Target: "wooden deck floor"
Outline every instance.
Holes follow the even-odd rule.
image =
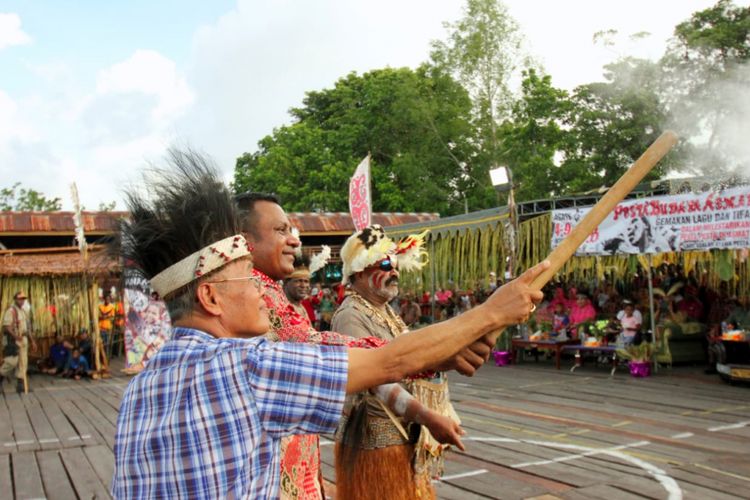
[[[444,478],[436,485],[440,499],[500,498],[581,499],[672,498],[717,499],[750,497],[750,387],[732,387],[694,368],[676,368],[645,379],[633,379],[622,369],[612,379],[605,368],[586,367],[574,373],[556,370],[550,365],[529,363],[513,367],[486,366],[473,378],[452,376],[452,397],[467,432],[467,453],[450,453]],[[0,498],[106,498],[113,467],[112,445],[119,401],[128,379],[120,375],[105,381],[69,381],[34,374],[31,378],[32,393],[19,397],[8,383],[0,400]],[[326,477],[332,479],[332,445],[326,438],[322,446]]]

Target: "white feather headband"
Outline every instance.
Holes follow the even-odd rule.
[[[343,262],[342,283],[347,285],[350,276],[365,269],[386,258],[390,258],[396,262],[396,267],[401,271],[409,271],[418,270],[428,263],[427,253],[423,248],[425,238],[428,230],[416,235],[411,235],[396,243],[386,235],[382,226],[375,224],[353,234],[344,244],[341,251],[341,258]]]
[[[224,266],[230,262],[239,258],[251,255],[253,248],[242,235],[234,235],[207,246],[184,258],[160,272],[150,280],[152,288],[163,298],[175,291],[207,274]]]

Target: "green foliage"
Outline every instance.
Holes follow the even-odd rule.
[[[692,163],[686,166],[694,171],[713,174],[734,170],[748,165],[744,147],[737,148],[737,140],[743,143],[736,130],[746,127],[747,117],[742,111],[750,95],[750,71],[747,64],[750,59],[750,7],[737,7],[729,0],[720,0],[714,6],[695,13],[687,20],[677,25],[670,45],[662,60],[663,76],[661,92],[678,133],[690,141]],[[731,154],[736,148],[741,154]]]
[[[566,192],[566,188],[559,183],[561,170],[555,162],[559,152],[564,149],[569,133],[563,129],[563,124],[571,110],[572,104],[566,91],[554,88],[549,75],[539,76],[535,70],[531,69],[524,72],[521,98],[513,104],[511,118],[502,124],[499,135],[501,142],[500,161],[512,167],[517,199],[522,200],[545,198],[552,193]]]
[[[651,180],[691,162],[706,171],[731,170],[741,163],[731,158],[721,129],[732,128],[736,140],[746,123],[737,118],[738,88],[749,98],[750,72],[746,63],[750,57],[750,7],[737,7],[729,0],[722,0],[679,24],[664,57],[657,63],[625,56],[604,67],[604,81],[588,83],[568,92],[554,87],[550,77],[532,66],[523,52],[520,30],[501,0],[467,0],[461,18],[445,25],[449,32],[445,40],[432,43],[431,62],[415,70],[386,68],[359,75],[350,73],[331,88],[307,93],[302,106],[291,110],[293,124],[280,127],[259,142],[257,152],[243,154],[236,162],[234,189],[276,192],[290,210],[348,211],[348,182],[354,168],[368,152],[372,154],[373,208],[377,211],[429,211],[448,215],[495,206],[497,197],[488,179],[488,170],[502,164],[512,169],[517,201],[540,199],[588,191],[613,184],[663,131],[678,124],[677,133],[686,139],[648,175]],[[594,41],[613,49],[617,31],[605,29],[594,35]],[[519,96],[510,91],[510,81],[524,67]],[[642,32],[631,35],[631,40],[648,36]]]
[[[472,98],[476,130],[485,165],[494,165],[499,159],[500,141],[498,135],[498,124],[507,118],[512,108],[513,98],[509,84],[511,78],[526,62],[522,49],[522,40],[517,23],[510,15],[505,5],[499,0],[467,0],[463,13],[463,17],[454,23],[446,23],[445,27],[450,30],[447,40],[433,42],[432,60],[434,64],[453,75],[467,90]]]
[[[631,361],[640,362],[651,361],[654,351],[654,344],[649,342],[642,342],[638,345],[629,345],[624,350],[624,355],[621,351],[619,354],[627,359]]]
[[[103,212],[109,212],[115,210],[116,206],[116,201],[112,201],[108,203],[106,202],[100,202],[98,207],[98,211]]]
[[[553,87],[549,75],[540,76],[535,70],[525,70],[521,98],[513,105],[511,118],[502,124],[499,136],[502,144],[501,161],[510,166],[513,172],[519,200],[539,199],[551,196],[578,193],[614,183],[664,129],[666,118],[655,88],[658,80],[658,67],[646,60],[624,59],[606,67],[606,82],[588,84],[578,87],[570,96],[566,91]],[[657,166],[648,178],[655,178],[663,174],[663,166]]]
[[[281,196],[288,210],[348,211],[348,181],[355,167],[368,152],[372,155],[373,210],[378,211],[435,211],[445,215],[463,212],[465,198],[481,197],[477,184],[464,181],[472,176],[471,163],[474,150],[470,120],[471,103],[465,90],[446,74],[433,67],[423,66],[415,70],[406,68],[377,70],[361,75],[352,73],[338,81],[333,88],[307,93],[302,107],[291,110],[295,123],[277,129],[259,142],[259,151],[239,157],[235,170],[234,189],[239,192],[249,190],[274,192]],[[487,206],[470,206],[477,209]]]
[[[55,198],[49,199],[36,190],[23,188],[19,182],[8,188],[4,188],[0,189],[0,211],[57,211],[61,209],[61,198]]]
[[[570,134],[565,150],[565,164],[559,179],[560,185],[567,186],[571,192],[580,192],[606,185],[612,185],[661,133],[666,127],[666,116],[657,92],[659,69],[657,65],[646,60],[630,58],[624,58],[605,67],[605,82],[585,84],[576,88],[571,98],[570,114],[567,120],[570,127]],[[661,164],[656,166],[647,179],[660,178],[665,169]]]

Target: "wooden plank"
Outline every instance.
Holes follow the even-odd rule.
[[[61,447],[80,446],[80,439],[72,439],[79,437],[78,433],[67,418],[57,403],[47,391],[34,391],[40,404],[55,434],[59,441]]]
[[[11,474],[10,455],[4,454],[0,456],[0,492],[9,492],[13,491],[13,484]]]
[[[103,438],[97,441],[98,434],[86,416],[68,399],[71,395],[67,396],[59,393],[51,393],[53,398],[58,404],[60,409],[74,428],[77,434],[65,440],[77,446],[83,444],[95,444],[103,442]]]
[[[434,485],[437,498],[444,500],[477,500],[491,498],[497,498],[492,496],[489,497],[468,491],[460,487],[451,484],[439,482]]]
[[[111,450],[105,446],[101,445],[96,446],[87,446],[83,448],[85,454],[94,470],[105,488],[109,488],[114,472],[114,456]]]
[[[99,444],[103,443],[108,445],[110,449],[114,449],[114,437],[116,428],[114,424],[103,415],[93,403],[86,398],[82,397],[74,400],[73,403],[86,418],[90,426],[100,438],[97,442]]]
[[[584,498],[606,500],[639,500],[645,498],[645,497],[627,492],[611,485],[603,484],[590,486],[576,490],[576,493],[583,496],[579,498]],[[565,494],[561,495],[567,498]]]
[[[109,498],[110,496],[107,490],[102,483],[99,477],[92,467],[81,448],[69,448],[59,451],[63,462],[79,498]]]
[[[18,451],[26,451],[39,449],[39,444],[36,439],[32,426],[21,398],[27,396],[21,396],[14,394],[6,395],[6,400],[9,411],[10,421],[13,428],[13,434]]]
[[[11,453],[17,450],[9,411],[6,402],[6,398],[4,394],[0,394],[0,454]]]
[[[37,459],[45,492],[48,498],[65,500],[69,499],[73,500],[77,498],[58,451],[54,450],[37,452]]]
[[[11,456],[15,497],[19,499],[40,498],[44,498],[45,494],[40,473],[34,453],[31,451],[13,453]]]
[[[110,425],[116,426],[117,422],[118,408],[110,404],[103,398],[99,397],[99,395],[93,393],[89,390],[82,390],[79,394],[82,398],[89,402],[91,406],[99,412]]]
[[[60,442],[40,404],[35,393],[31,393],[21,398],[30,422],[35,433],[38,444],[41,449],[56,449],[60,447]]]

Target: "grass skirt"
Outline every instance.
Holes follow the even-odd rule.
[[[435,493],[429,477],[422,477],[415,479],[413,464],[414,450],[413,445],[390,446],[383,448],[367,450],[359,450],[356,461],[353,465],[351,475],[347,474],[347,468],[343,467],[340,459],[341,453],[341,446],[338,442],[335,449],[336,461],[336,500],[435,500]]]

